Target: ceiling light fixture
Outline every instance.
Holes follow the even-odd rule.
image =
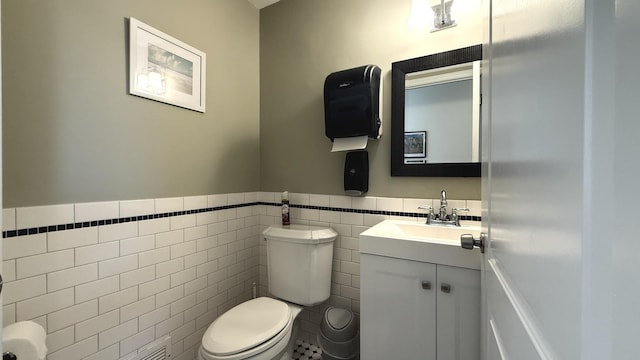
[[[453,3],[453,0],[429,0],[430,5],[434,15],[432,32],[442,30],[451,27],[456,26],[456,23],[451,14],[451,7]]]

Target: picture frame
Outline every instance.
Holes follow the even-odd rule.
[[[206,108],[206,54],[199,50],[132,17],[131,16],[129,31],[129,94],[142,97],[204,113]]]
[[[426,158],[427,155],[426,150],[426,143],[427,131],[415,131],[411,132],[404,132],[404,158]]]

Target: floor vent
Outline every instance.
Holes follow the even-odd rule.
[[[126,360],[172,360],[171,347],[171,340],[170,336],[166,336],[165,338],[159,339],[152,343],[139,350],[137,354],[127,358]]]

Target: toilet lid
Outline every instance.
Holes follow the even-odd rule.
[[[266,297],[261,297],[240,304],[223,314],[211,324],[203,336],[202,345],[207,352],[219,355],[231,355],[255,347],[268,340],[283,330],[290,320],[290,310],[286,303]]]

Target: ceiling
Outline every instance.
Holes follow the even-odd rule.
[[[256,8],[261,9],[265,7],[280,1],[281,0],[247,0],[252,4],[256,7]]]

